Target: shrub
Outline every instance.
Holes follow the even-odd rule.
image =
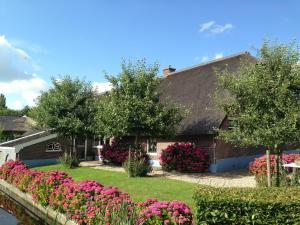
[[[130,160],[128,159],[124,162],[123,166],[125,170],[129,177],[142,177],[147,175],[152,170],[151,165],[148,165],[150,164],[144,161],[146,160],[142,159],[131,158]]]
[[[64,154],[62,155],[64,156],[59,157],[59,161],[63,166],[65,168],[71,168],[78,167],[80,162],[77,156],[70,155],[66,153]]]
[[[155,199],[151,198],[142,203],[139,204],[141,211],[139,215],[138,224],[161,224],[178,225],[176,224],[185,225],[192,225],[192,215],[191,211],[189,207],[183,203],[179,201],[159,201]]]
[[[62,171],[49,171],[47,172],[42,173],[38,176],[37,176],[33,179],[31,181],[27,189],[29,193],[31,193],[33,198],[35,198],[37,202],[38,202],[44,206],[48,205],[49,204],[49,200],[50,194],[56,190],[61,184],[65,184],[73,182],[73,180],[69,175]]]
[[[217,188],[205,186],[199,186],[195,192],[194,197],[196,204],[196,225],[204,224],[208,225],[213,224],[227,225],[234,224],[258,224],[262,225],[273,224],[300,224],[300,195],[299,188],[294,187],[266,188]]]
[[[257,158],[252,162],[250,162],[249,167],[249,171],[256,176],[255,177],[255,178],[259,186],[267,186],[267,159],[266,155],[260,156],[262,157]],[[282,154],[282,161],[286,163],[291,163],[295,161],[296,159],[300,158],[300,154]],[[291,184],[291,181],[287,175],[287,172],[289,172],[288,168],[287,171],[281,168],[280,166],[281,185],[287,185]],[[270,155],[271,175],[272,183],[275,183],[275,155]]]
[[[151,173],[152,169],[150,162],[150,158],[149,156],[141,146],[131,146],[130,153],[130,155],[123,164],[123,166],[126,172],[128,173],[129,177],[139,177],[146,176],[150,171]]]
[[[131,144],[119,142],[114,142],[110,145],[105,145],[103,149],[102,149],[100,153],[102,158],[103,162],[108,163],[109,163],[120,166],[121,165],[124,163],[128,156],[128,153],[130,145]]]
[[[173,170],[181,172],[204,172],[208,170],[209,164],[209,156],[207,148],[203,148],[197,147],[191,143],[174,143],[176,144],[169,145],[166,149],[162,150],[160,158],[160,163],[163,170],[167,171],[171,171]]]

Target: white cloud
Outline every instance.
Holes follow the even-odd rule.
[[[223,25],[215,25],[211,30],[212,33],[222,33],[227,30],[229,30],[233,28],[233,25],[229,23],[226,24],[222,26]]]
[[[41,91],[48,87],[46,81],[41,78],[37,75],[35,73],[38,67],[24,50],[16,47],[10,42],[9,42],[3,34],[0,38],[0,93],[3,93],[7,98],[7,103],[9,107],[16,109],[22,108],[26,105],[32,106],[34,105],[34,101]]]
[[[223,58],[224,56],[222,52],[218,53],[217,52],[214,56],[214,57],[205,56],[199,57],[200,56],[194,57],[194,61],[201,61],[202,63],[206,62],[210,60]]]
[[[231,23],[227,23],[223,25],[218,24],[217,25],[215,21],[211,21],[204,23],[200,25],[199,33],[200,32],[208,32],[213,34],[217,34],[222,33],[229,30],[233,28],[233,25]]]
[[[204,23],[200,25],[199,33],[200,32],[202,32],[211,28],[215,23],[215,21],[210,21],[205,23]]]
[[[204,56],[201,58],[201,62],[205,62],[209,60],[209,57],[208,56]]]
[[[112,86],[111,87],[111,83],[107,82],[93,82],[92,85],[95,91],[99,93],[105,92],[111,90]]]
[[[216,53],[214,59],[219,59],[224,57],[223,53],[222,52],[220,53]]]

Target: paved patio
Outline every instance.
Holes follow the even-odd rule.
[[[215,174],[211,173],[196,173],[198,174],[189,173],[165,172],[158,169],[154,169],[150,176],[163,176],[169,179],[172,179],[195,183],[217,187],[256,187],[256,182],[254,176],[250,175],[247,170],[238,170],[234,171]],[[85,161],[80,163],[80,166],[84,167],[88,167],[96,169],[108,170],[111,171],[124,172],[124,169],[122,167],[103,165],[100,164],[99,161]]]

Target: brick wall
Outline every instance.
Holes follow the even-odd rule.
[[[216,140],[215,155],[215,159],[222,159],[234,157],[238,157],[245,156],[261,154],[263,152],[262,151],[256,148],[250,148],[252,147],[246,148],[244,148],[236,147],[230,144],[228,144],[221,140]],[[221,129],[227,129],[228,127],[228,120],[226,117],[225,119],[221,125]]]
[[[57,158],[62,155],[64,151],[69,151],[70,146],[70,142],[65,138],[55,138],[42,142],[23,148],[19,153],[19,159],[22,160],[27,160],[42,159],[46,159]],[[57,142],[61,144],[61,147],[62,151],[58,152],[50,152],[46,151],[47,149],[47,147],[50,142]]]

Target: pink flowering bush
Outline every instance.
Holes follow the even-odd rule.
[[[65,184],[71,183],[74,181],[73,180],[69,175],[62,171],[50,171],[42,173],[40,175],[31,180],[30,184],[28,186],[27,190],[36,200],[36,201],[45,206],[49,204],[49,200],[50,194],[57,190],[58,189],[60,185]]]
[[[254,161],[250,162],[249,167],[250,172],[255,175],[266,175],[267,173],[267,166],[266,155],[264,155],[260,157],[255,159]],[[282,154],[282,161],[284,161],[286,163],[291,163],[295,161],[296,159],[300,158],[300,154]],[[271,169],[271,173],[274,174],[275,172],[275,155],[270,155]]]
[[[160,157],[160,163],[163,170],[167,171],[171,171],[173,170],[181,172],[195,172],[193,173],[204,172],[208,170],[209,164],[209,154],[207,148],[203,148],[197,147],[191,143],[174,143],[176,144],[169,145],[166,149],[162,150]]]
[[[115,187],[106,187],[94,180],[83,180],[76,183],[67,173],[60,171],[51,171],[45,172],[28,169],[25,164],[19,161],[9,161],[0,167],[0,178],[5,180],[25,192],[30,193],[35,200],[44,206],[49,206],[55,210],[65,214],[67,218],[72,220],[79,224],[86,225],[137,225],[174,224],[192,225],[192,215],[188,206],[181,202],[175,201],[159,201],[155,199],[149,199],[142,203],[137,204],[133,202],[128,194]]]
[[[255,175],[256,180],[260,186],[266,186],[267,184],[267,178],[266,180],[267,172],[267,161],[266,154],[262,156],[257,158],[249,164],[249,171],[253,174]],[[300,158],[300,154],[282,154],[282,161],[285,163],[291,163]],[[270,155],[271,175],[273,177],[275,173],[275,155]],[[285,179],[287,179],[284,169],[283,171],[281,167],[281,172],[280,170],[281,176]]]
[[[149,160],[151,159],[150,158],[146,151],[144,151],[142,146],[138,145],[136,146],[128,144],[130,143],[125,143],[119,142],[115,141],[117,142],[114,142],[110,145],[105,145],[103,149],[100,153],[101,153],[102,160],[106,163],[109,163],[120,166],[124,164],[124,163],[127,159],[129,155],[129,150],[131,149],[130,153],[132,158],[136,158],[135,159],[144,161],[145,163],[150,165]]]
[[[192,214],[190,208],[185,204],[179,201],[159,201],[152,198],[147,200],[143,203],[138,204],[141,208],[138,220],[138,224],[161,224],[178,225],[176,224],[185,225],[192,225]]]
[[[130,145],[128,143],[114,142],[110,145],[105,145],[101,152],[100,152],[102,160],[105,162],[110,163],[117,165],[122,165],[125,161],[127,159]]]

